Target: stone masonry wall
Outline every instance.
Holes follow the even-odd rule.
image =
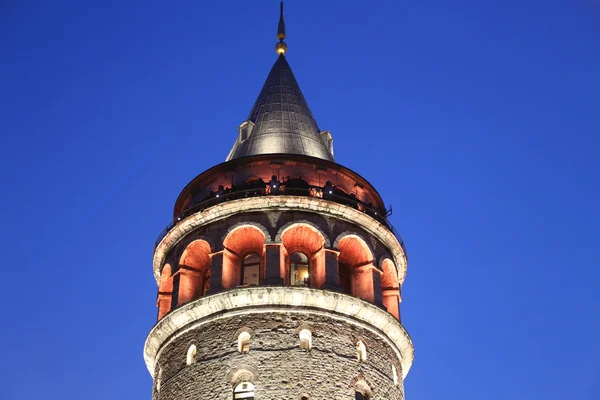
[[[371,390],[370,399],[404,400],[401,365],[392,349],[377,335],[365,329],[327,317],[295,312],[291,309],[289,313],[274,313],[252,314],[220,319],[187,332],[166,345],[159,357],[155,374],[161,369],[160,392],[156,388],[156,379],[153,394],[153,400],[233,399],[232,390],[236,371],[247,370],[254,373],[255,396],[256,400],[295,400],[306,394],[310,400],[322,399],[333,400],[354,399],[357,382],[366,382]],[[244,354],[238,353],[236,332],[245,327],[252,329],[255,335],[251,340],[249,353]],[[298,331],[307,326],[312,332],[312,348],[309,352],[300,349]],[[367,346],[367,360],[362,362],[357,361],[356,344],[360,340]],[[186,363],[186,353],[192,343],[198,348],[196,362],[189,367]],[[392,364],[397,369],[398,385],[393,382]]]

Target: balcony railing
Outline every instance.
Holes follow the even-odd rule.
[[[405,245],[400,235],[393,226],[388,218],[370,204],[366,204],[353,196],[340,193],[333,188],[310,186],[299,188],[286,187],[283,185],[277,185],[273,187],[267,184],[265,188],[258,188],[230,191],[232,190],[224,190],[212,194],[211,197],[201,201],[186,209],[175,218],[163,229],[155,243],[155,248],[176,224],[189,216],[218,204],[234,200],[252,197],[286,195],[320,198],[347,206],[358,210],[364,212],[376,220],[389,228],[397,238],[406,255]]]

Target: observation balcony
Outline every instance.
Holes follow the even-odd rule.
[[[189,216],[219,204],[234,200],[256,197],[285,195],[318,198],[344,205],[363,212],[389,228],[398,239],[404,251],[406,251],[402,238],[389,221],[388,217],[391,213],[391,208],[387,211],[379,194],[369,182],[356,173],[338,164],[313,157],[280,154],[248,157],[234,160],[220,164],[202,173],[186,186],[176,201],[173,220],[163,229],[155,243],[155,248],[174,226]]]

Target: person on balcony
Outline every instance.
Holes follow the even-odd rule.
[[[274,174],[268,184],[269,193],[272,195],[276,195],[280,194],[280,182]]]

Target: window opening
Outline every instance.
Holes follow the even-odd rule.
[[[239,334],[238,339],[238,351],[241,353],[245,353],[249,352],[250,346],[250,342],[251,336],[249,332],[244,331]]]
[[[196,346],[193,343],[188,349],[186,357],[186,363],[188,366],[191,365],[196,362],[197,350]]]
[[[248,286],[253,285],[258,285],[259,283],[260,256],[256,253],[251,253],[244,257],[242,268],[242,285]]]
[[[234,389],[234,399],[240,399],[253,400],[254,398],[254,385],[250,382],[240,382]]]
[[[312,346],[312,332],[307,329],[303,329],[299,332],[300,344],[300,348],[307,351],[310,351]]]
[[[290,281],[291,285],[296,286],[309,286],[309,267],[308,258],[304,253],[296,252],[290,255]]]
[[[393,381],[396,386],[398,383],[398,377],[397,373],[396,368],[393,364],[392,367],[392,371]]]
[[[362,341],[358,341],[356,346],[357,352],[357,358],[359,362],[363,362],[366,361],[367,357],[367,353],[366,348],[363,342]]]
[[[162,367],[159,367],[158,374],[157,372],[156,384],[156,388],[157,392],[160,392],[161,388],[162,374]]]
[[[356,391],[355,394],[355,399],[358,400],[369,400],[369,399],[368,395],[366,395],[360,392]]]
[[[342,289],[344,293],[348,294],[352,294],[352,276],[350,267],[344,263],[339,263],[338,268],[339,278],[339,282]]]

